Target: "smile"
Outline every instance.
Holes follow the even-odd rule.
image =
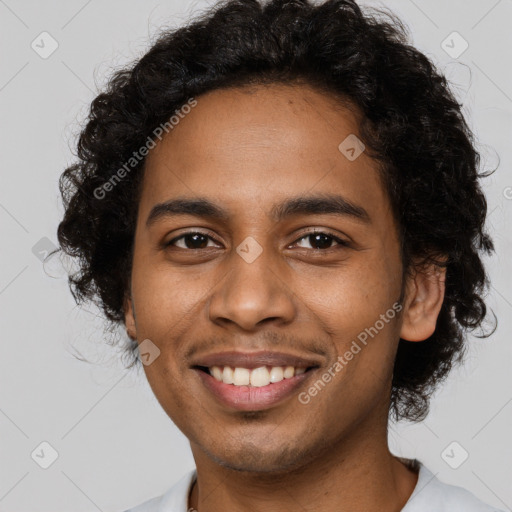
[[[297,389],[318,367],[316,366],[307,368],[290,366],[282,367],[272,367],[262,366],[251,369],[241,367],[219,366],[205,367],[199,366],[193,368],[206,388],[222,405],[239,410],[248,411],[262,410],[273,406],[292,395]]]

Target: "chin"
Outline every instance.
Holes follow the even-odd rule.
[[[261,449],[253,444],[246,444],[241,446],[236,449],[232,447],[227,447],[219,453],[213,453],[209,450],[205,450],[208,456],[221,466],[240,472],[256,473],[277,475],[282,474],[289,474],[290,471],[298,469],[314,458],[314,456],[310,455],[304,451],[304,445],[296,448],[288,446],[281,446],[281,449],[271,446],[267,444],[261,447]]]

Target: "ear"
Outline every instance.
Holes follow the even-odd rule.
[[[131,297],[126,296],[124,303],[124,316],[126,331],[129,337],[133,340],[137,339],[136,333],[136,329],[135,314]]]
[[[445,289],[446,268],[440,267],[434,264],[430,264],[422,267],[415,267],[412,275],[408,276],[407,280],[404,307],[403,320],[400,335],[402,339],[413,342],[425,340],[434,333],[438,316],[444,299]]]

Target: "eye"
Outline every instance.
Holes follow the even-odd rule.
[[[203,249],[208,247],[208,242],[211,240],[215,241],[212,237],[204,233],[196,231],[192,231],[183,234],[171,240],[164,245],[167,246],[175,246],[184,249],[188,249],[192,250],[199,249]],[[184,243],[180,246],[175,243],[179,241]]]
[[[166,247],[173,246],[187,250],[198,250],[210,247],[216,247],[216,245],[208,245],[209,241],[218,242],[208,234],[197,231],[191,231],[174,238],[165,244]],[[334,249],[332,245],[333,240],[338,245],[347,247],[351,244],[328,232],[318,231],[313,231],[302,236],[293,243],[296,244],[305,241],[309,243],[311,248],[316,251],[322,250],[324,251]],[[308,248],[303,246],[301,248]]]
[[[305,240],[310,244],[311,248],[316,251],[321,250],[325,250],[334,249],[331,245],[333,241],[342,246],[348,247],[349,243],[330,233],[321,231],[314,231],[304,235],[295,242],[296,243]]]

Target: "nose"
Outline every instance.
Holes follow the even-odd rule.
[[[272,321],[277,325],[283,325],[291,322],[296,314],[296,307],[293,298],[293,292],[284,281],[284,276],[279,275],[279,263],[271,260],[270,249],[264,249],[262,253],[252,262],[243,258],[235,250],[226,263],[230,269],[220,285],[215,288],[209,304],[209,317],[212,322],[221,325],[235,324],[241,329],[248,331],[254,330]]]

